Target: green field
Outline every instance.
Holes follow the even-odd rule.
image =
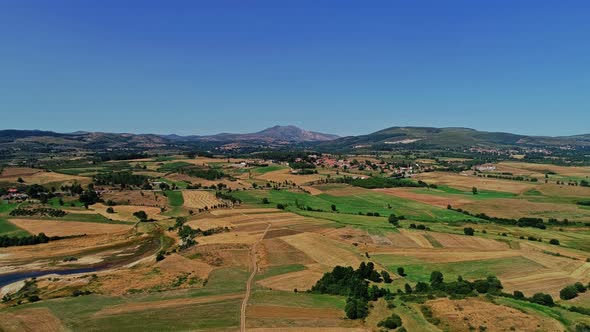
[[[386,194],[376,193],[372,192],[348,196],[333,196],[326,194],[321,194],[315,196],[283,190],[249,190],[234,193],[234,195],[247,203],[256,204],[260,204],[263,198],[267,198],[273,207],[280,203],[286,205],[288,210],[297,213],[303,213],[301,209],[297,208],[297,205],[309,207],[315,210],[320,209],[327,212],[331,211],[332,203],[336,206],[337,211],[343,214],[376,213],[382,216],[388,216],[393,213],[399,216],[402,215],[411,220],[433,222],[431,221],[452,222],[458,222],[466,220],[466,216],[460,213],[405,199],[391,196]]]
[[[18,227],[7,221],[6,217],[11,210],[15,208],[19,204],[11,203],[7,203],[0,200],[0,236],[25,236],[30,235],[28,232]]]

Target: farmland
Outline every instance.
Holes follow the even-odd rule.
[[[166,157],[99,163],[92,169],[83,162],[71,163],[47,172],[32,168],[5,168],[2,177],[9,187],[58,184],[46,197],[31,190],[29,199],[9,200],[0,204],[0,236],[24,237],[41,233],[62,238],[47,243],[0,248],[0,274],[45,271],[49,274],[7,285],[1,288],[0,329],[10,331],[32,329],[41,325],[46,330],[200,330],[233,331],[243,328],[255,331],[377,331],[379,322],[395,312],[407,330],[442,331],[468,331],[473,327],[485,326],[490,331],[519,330],[574,331],[575,324],[590,323],[590,316],[568,310],[571,305],[590,309],[587,292],[571,300],[560,299],[560,290],[577,282],[587,285],[590,281],[590,209],[577,203],[590,198],[590,187],[561,185],[562,179],[581,179],[590,171],[586,168],[507,162],[497,163],[497,170],[539,179],[535,181],[506,180],[467,172],[421,172],[407,181],[426,183],[409,187],[367,189],[349,184],[345,177],[384,176],[361,170],[338,171],[318,166],[312,174],[297,174],[284,164],[229,158],[170,156]],[[391,298],[371,301],[367,318],[350,320],[344,311],[347,297],[310,291],[323,276],[337,266],[357,266],[368,263],[392,276],[391,283],[373,283],[392,293]],[[502,293],[491,295],[470,294],[448,296],[438,293],[409,296],[418,283],[430,284],[432,272],[442,272],[445,281],[484,279],[492,275],[502,281]],[[527,299],[540,292],[552,297],[557,306],[549,307],[509,296],[521,291]],[[82,193],[95,190],[99,199],[89,203],[69,187],[81,183]],[[109,174],[116,181],[87,187],[98,173]],[[519,218],[541,218],[543,227],[531,227],[518,224]],[[219,180],[197,178],[194,174],[224,174]],[[445,158],[443,162],[470,162],[465,158]],[[41,214],[47,208],[64,212],[53,215]],[[75,273],[61,276],[55,274],[70,270]],[[466,228],[473,228],[473,235],[466,235]],[[245,310],[240,309],[248,291]],[[195,166],[200,170],[189,174]]]

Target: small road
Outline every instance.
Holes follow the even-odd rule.
[[[252,282],[254,278],[258,271],[257,259],[256,252],[257,245],[263,240],[271,226],[269,223],[260,239],[254,243],[251,249],[251,263],[252,271],[247,281],[246,287],[246,291],[241,307],[241,313],[240,332],[246,332],[246,309],[247,305],[251,292],[251,288]]]

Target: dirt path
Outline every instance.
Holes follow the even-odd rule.
[[[256,248],[259,243],[263,240],[271,226],[270,222],[259,240],[254,243],[251,249],[251,260],[252,272],[250,276],[247,281],[246,287],[246,291],[241,307],[241,314],[240,332],[246,332],[246,309],[247,305],[250,295],[252,282],[255,276],[258,271],[257,259],[256,254]]]

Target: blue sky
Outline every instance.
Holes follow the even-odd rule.
[[[344,135],[368,133],[391,126],[409,125],[430,126],[459,126],[487,130],[543,135],[562,135],[590,133],[590,1],[450,1],[221,1],[60,1],[1,0],[0,6],[0,128],[43,129],[65,132],[78,130],[147,133],[210,134],[220,132],[252,132],[277,124],[293,124],[307,129]]]

